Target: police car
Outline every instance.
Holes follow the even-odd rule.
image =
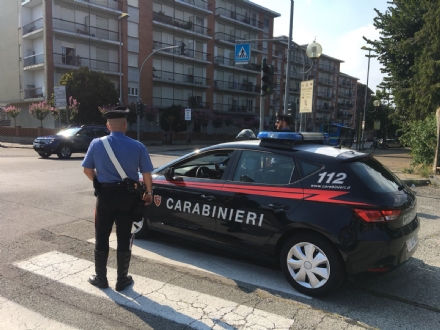
[[[389,271],[408,260],[415,253],[418,243],[417,234],[420,226],[415,195],[398,178],[371,155],[352,150],[326,146],[327,135],[322,133],[260,132],[257,139],[237,141],[215,145],[193,152],[153,171],[153,203],[144,208],[144,223],[136,237],[144,237],[154,231],[158,231],[213,245],[236,252],[253,255],[279,264],[286,279],[297,291],[312,296],[320,296],[328,294],[337,288],[346,277],[367,272],[380,273]]]

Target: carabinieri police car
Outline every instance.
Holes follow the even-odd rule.
[[[320,133],[261,132],[256,139],[219,144],[193,152],[155,170],[153,174],[153,203],[144,208],[144,223],[136,237],[145,237],[154,230],[214,245],[237,252],[254,255],[278,263],[286,279],[297,291],[312,296],[326,295],[336,289],[347,276],[368,272],[386,272],[405,262],[414,254],[418,243],[417,234],[420,226],[415,195],[395,175],[369,154],[325,145],[327,135]]]

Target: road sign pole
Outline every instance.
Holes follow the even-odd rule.
[[[259,130],[261,133],[264,129],[264,105],[265,97],[261,95],[260,96],[260,121]]]

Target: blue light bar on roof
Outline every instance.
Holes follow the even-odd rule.
[[[297,132],[285,132],[281,131],[273,132],[263,131],[258,134],[257,138],[263,140],[263,139],[268,140],[277,140],[300,141],[312,141],[321,142],[327,140],[329,137],[327,133],[313,133],[305,132],[301,133]]]

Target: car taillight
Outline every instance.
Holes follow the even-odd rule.
[[[383,222],[395,220],[400,214],[402,210],[383,210],[361,209],[354,209],[354,210],[358,216],[359,215],[364,221],[369,222]]]

